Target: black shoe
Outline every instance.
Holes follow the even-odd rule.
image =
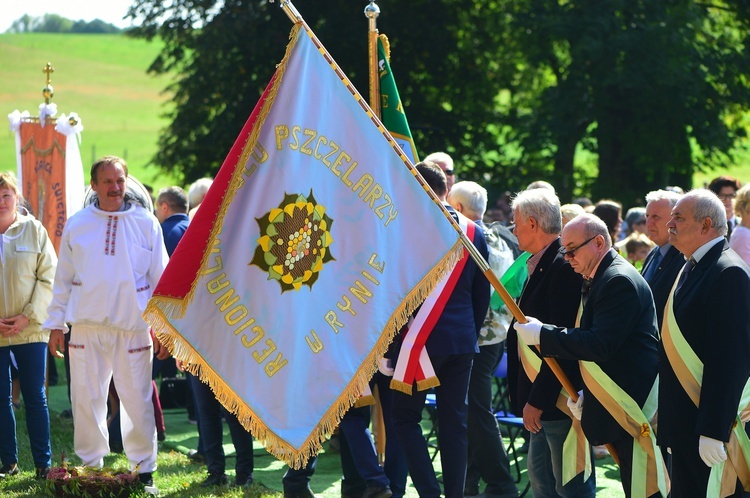
[[[195,463],[201,464],[205,464],[206,462],[205,456],[201,453],[194,449],[192,449],[187,453],[187,457],[192,461]]]
[[[143,484],[145,493],[151,495],[159,495],[159,490],[155,487],[153,477],[151,472],[145,472],[147,473],[142,473],[138,475],[141,484]]]
[[[228,481],[227,476],[223,473],[219,474],[217,473],[213,474],[209,474],[206,479],[201,483],[200,487],[206,487],[223,486],[227,485]]]
[[[0,469],[0,479],[2,479],[16,475],[19,473],[19,469],[17,463],[9,465],[3,465]]]
[[[154,482],[153,478],[152,473],[148,472],[144,473],[142,473],[138,475],[140,481],[144,486],[148,487],[152,487],[154,486]]]
[[[245,474],[238,474],[235,478],[233,485],[235,487],[247,488],[251,486],[253,482],[253,478],[252,474],[247,475]]]
[[[364,493],[363,498],[390,498],[393,494],[389,486],[368,486]]]
[[[284,498],[317,498],[309,486],[306,489],[298,491],[284,491]]]
[[[166,434],[163,432],[157,432],[157,441],[161,442],[166,440]]]
[[[46,467],[42,468],[36,468],[36,476],[35,474],[36,479],[40,479],[41,480],[46,479],[48,473],[49,473],[50,469],[49,467]]]

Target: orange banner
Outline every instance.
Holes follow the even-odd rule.
[[[66,199],[65,149],[66,137],[55,130],[54,124],[49,123],[43,127],[38,123],[22,123],[20,127],[22,170],[22,192],[31,213],[45,226],[57,252],[58,252],[63,229],[67,218]]]

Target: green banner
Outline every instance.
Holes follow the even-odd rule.
[[[378,72],[380,80],[381,108],[381,121],[405,153],[414,164],[418,161],[418,157],[410,129],[389,63],[390,52],[387,37],[381,34],[378,38]]]

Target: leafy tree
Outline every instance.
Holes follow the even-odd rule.
[[[278,5],[254,0],[228,0],[216,11],[221,2],[179,0],[170,6],[155,0],[137,0],[128,14],[141,23],[133,35],[149,38],[159,36],[165,41],[165,48],[149,68],[153,73],[174,72],[178,77],[168,90],[173,93],[176,106],[168,114],[171,123],[161,136],[155,163],[182,172],[187,182],[216,172],[237,134],[269,80],[285,49],[291,24]],[[388,16],[380,16],[379,29],[390,37],[393,52],[391,61],[418,147],[424,153],[445,149],[461,158],[476,162],[494,143],[494,132],[487,125],[495,120],[493,73],[486,68],[496,66],[491,30],[472,31],[465,26],[478,25],[485,14],[479,9],[465,9],[465,2],[392,1]],[[299,5],[302,15],[361,93],[367,96],[367,21],[363,13],[365,2],[356,7],[351,1],[336,0]],[[456,25],[455,18],[465,18],[463,27]]]
[[[682,0],[582,0],[578,2],[533,0],[394,0],[383,2],[378,27],[391,38],[393,69],[420,154],[444,149],[455,157],[462,178],[478,180],[494,194],[522,188],[532,179],[552,180],[564,201],[574,194],[616,198],[628,205],[637,203],[648,190],[674,183],[688,188],[694,168],[710,168],[726,162],[745,129],[736,117],[750,105],[750,85],[743,71],[748,65],[748,8],[745,0],[728,0],[719,6]],[[149,69],[156,73],[172,72],[177,77],[169,89],[176,105],[166,113],[171,122],[161,135],[155,164],[184,173],[186,182],[215,173],[282,56],[291,24],[278,5],[258,0],[135,0],[128,15],[142,24],[132,34],[146,38],[161,37],[166,45]],[[298,5],[300,12],[362,94],[367,95],[366,20],[362,12],[366,1],[355,7],[351,1],[333,0]],[[580,159],[583,150],[598,161],[598,177],[593,177]]]
[[[646,191],[673,183],[690,188],[693,169],[719,166],[731,159],[732,149],[746,132],[736,118],[738,111],[749,109],[750,89],[743,68],[748,67],[747,16],[729,5],[719,6],[677,0],[660,2],[612,0],[585,0],[573,3],[532,0],[502,1],[509,20],[498,27],[507,43],[499,47],[499,57],[519,61],[519,69],[512,74],[514,79],[506,82],[511,97],[502,121],[509,129],[509,139],[524,151],[514,164],[553,168],[550,176],[566,198],[586,184],[571,184],[570,179],[583,177],[573,173],[576,148],[581,146],[598,155],[598,178],[590,188],[593,198],[614,197],[628,204],[642,203]]]

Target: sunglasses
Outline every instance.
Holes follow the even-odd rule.
[[[452,169],[447,169],[443,170],[445,175],[448,176],[453,176],[454,174],[454,170]]]
[[[567,249],[564,247],[559,248],[559,253],[565,257],[575,258],[575,253],[596,238],[596,234],[578,246],[571,249]]]

